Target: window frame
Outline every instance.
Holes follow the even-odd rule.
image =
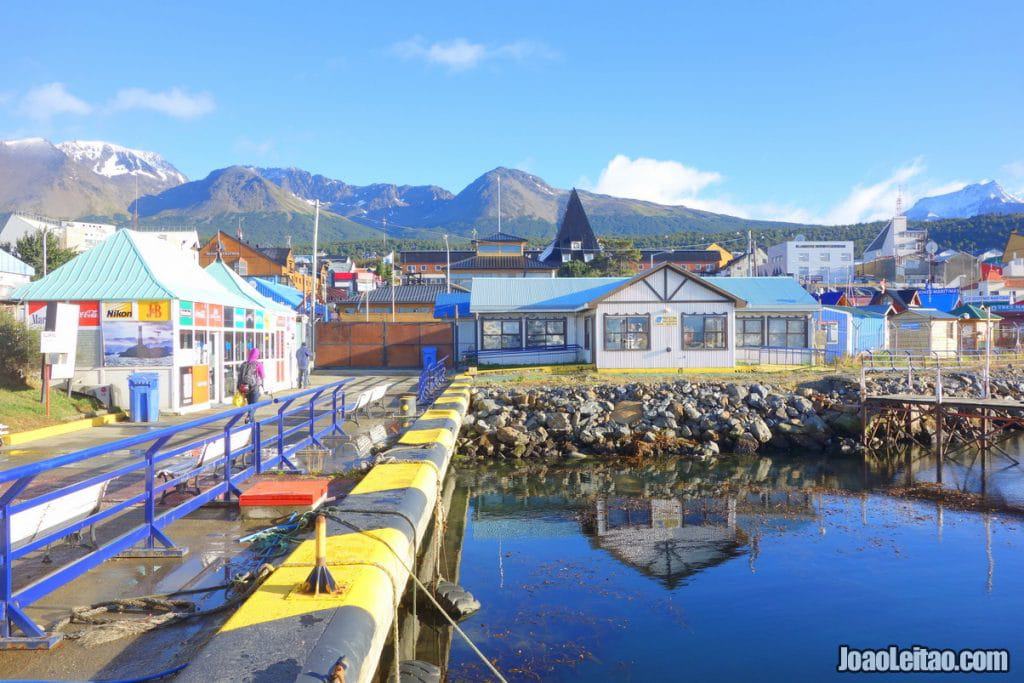
[[[604,351],[649,351],[651,347],[651,314],[632,315],[626,314],[604,314],[602,322],[602,345]],[[625,320],[625,329],[618,332],[610,332],[608,327],[609,321],[618,319]],[[646,344],[642,346],[628,347],[626,340],[631,335],[638,337],[642,336],[646,337]],[[643,331],[629,331],[630,321],[642,322]],[[619,346],[613,347],[609,345],[609,338],[613,335],[620,337]]]
[[[809,348],[809,339],[807,331],[807,320],[801,317],[787,316],[769,316],[767,319],[767,334],[768,348],[804,349]],[[779,332],[772,332],[772,321],[781,321],[785,323],[785,331],[783,335],[786,340],[785,344],[781,346],[777,345],[772,342],[772,336],[780,334]],[[802,338],[802,345],[789,345],[790,338],[799,334]],[[800,325],[800,332],[795,332],[790,329],[793,323]]]
[[[765,346],[765,316],[753,317],[743,317],[737,316],[736,321],[737,328],[736,335],[739,348],[761,348]],[[746,342],[746,337],[755,334],[748,330],[748,323],[756,323],[758,341],[756,345],[751,345]]]
[[[706,314],[681,314],[681,351],[697,351],[708,350],[715,351],[726,350],[728,346],[728,314]],[[686,339],[687,325],[688,321],[700,320],[700,345],[687,345]],[[722,326],[720,330],[714,330],[709,333],[707,326],[708,320],[720,321]],[[708,344],[708,338],[709,334],[721,338],[714,346]]]
[[[567,344],[567,320],[564,316],[559,318],[525,318],[525,348],[532,348],[536,347],[549,348],[565,348]],[[529,330],[532,323],[541,323],[544,327],[544,331],[538,335],[536,335]],[[551,344],[546,342],[551,336],[557,337],[561,336],[561,343]],[[542,337],[546,340],[544,344],[534,344],[531,339],[537,336]],[[561,332],[553,332],[549,329],[552,324],[561,326]]]
[[[480,336],[480,350],[485,351],[522,349],[523,328],[521,319],[496,318],[498,319],[481,319]],[[485,328],[488,323],[497,323],[499,327],[499,333],[485,333]],[[498,346],[488,345],[488,339],[498,339]],[[510,324],[516,324],[516,332],[506,331],[511,329]],[[513,338],[518,340],[514,345],[510,342]]]

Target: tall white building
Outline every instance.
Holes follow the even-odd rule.
[[[927,231],[908,228],[906,216],[897,215],[886,224],[879,233],[866,248],[862,259],[866,262],[882,258],[895,258],[898,262],[906,259],[915,260],[925,258],[925,245],[927,241]]]
[[[790,275],[804,282],[845,283],[852,281],[854,276],[853,241],[810,241],[799,238],[768,247],[768,269],[772,275]]]
[[[93,248],[115,233],[116,225],[78,221],[66,221],[22,214],[12,214],[0,232],[0,243],[9,243],[13,245],[23,236],[45,231],[55,236],[61,247],[74,250],[80,253]]]

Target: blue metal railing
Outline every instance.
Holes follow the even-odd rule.
[[[504,361],[511,360],[517,363],[528,363],[531,359],[536,360],[543,358],[550,363],[553,356],[559,362],[575,362],[579,360],[579,355],[584,350],[579,344],[569,344],[556,346],[540,346],[511,349],[479,349],[466,352],[465,357],[467,361],[475,361],[482,365],[500,359]]]
[[[221,496],[226,500],[241,493],[237,484],[272,467],[299,471],[291,457],[309,445],[323,446],[321,439],[332,434],[345,435],[341,428],[345,418],[345,379],[324,386],[307,389],[280,399],[266,400],[177,425],[158,429],[72,453],[0,471],[0,648],[48,648],[57,642],[61,636],[45,633],[24,611],[27,606],[116,555],[181,557],[187,549],[177,547],[165,531],[169,524]],[[116,521],[131,528],[93,547],[88,553],[56,566],[40,578],[18,582],[16,568],[31,559],[29,555],[95,526]],[[195,478],[197,494],[157,512],[160,499]],[[79,493],[77,504],[95,491],[99,494],[91,512],[64,519],[70,496]],[[39,521],[36,530],[17,539],[12,534],[12,522],[19,512]],[[116,481],[127,495],[104,509],[99,504],[108,486]],[[42,475],[52,475],[58,486],[32,495],[26,490]],[[276,405],[276,414],[256,420],[257,410]],[[215,475],[201,487],[200,475]],[[199,436],[188,433],[203,428],[209,431]],[[142,491],[131,493],[141,478]],[[204,457],[211,447],[215,456]],[[64,500],[65,506],[48,505]],[[141,520],[131,519],[141,510]],[[44,525],[49,516],[53,526]]]
[[[441,392],[447,383],[447,363],[450,357],[446,356],[433,364],[423,369],[420,374],[417,391],[417,403],[423,406]]]

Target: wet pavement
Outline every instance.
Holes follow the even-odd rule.
[[[260,562],[237,540],[253,529],[240,521],[236,506],[207,505],[165,529],[177,545],[189,547],[188,555],[179,559],[113,559],[31,605],[26,612],[39,624],[48,627],[69,613],[70,608],[115,599],[221,585],[239,573],[254,570]],[[164,670],[187,660],[228,616],[228,612],[197,618],[144,634],[87,646],[68,638],[52,651],[0,651],[0,679],[20,678],[65,680],[134,678]],[[121,423],[38,442],[29,447],[7,449],[0,453],[0,469],[51,457],[139,433],[151,427]],[[401,426],[392,416],[399,394],[415,391],[417,376],[372,374],[354,376],[348,392],[358,392],[386,381],[392,383],[383,408],[344,425],[346,433],[354,437],[382,423],[393,440]],[[329,450],[311,449],[297,454],[298,465],[308,471],[333,476],[330,495],[343,495],[359,477],[352,469],[359,464],[339,439],[328,439]],[[16,585],[23,586],[89,551],[85,548],[62,543],[15,564]],[[142,518],[141,509],[132,509],[98,526],[97,535],[101,543],[137,525]],[[142,490],[142,474],[119,477],[104,497],[104,506],[129,498]],[[90,471],[103,471],[138,459],[137,451],[113,453],[90,463]],[[82,469],[62,468],[61,475],[43,476],[33,485],[37,491],[57,487],[62,481],[81,480]],[[185,597],[204,609],[223,603],[227,591],[223,589]],[[225,408],[182,416],[161,417],[161,427],[194,419]],[[348,375],[317,374],[312,377],[314,385],[321,385]],[[188,494],[172,493],[164,503],[169,508],[186,499]],[[260,479],[254,476],[243,483],[243,490]]]

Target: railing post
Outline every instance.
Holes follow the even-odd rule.
[[[344,430],[341,425],[344,423],[345,397],[343,390],[343,385],[338,385],[332,392],[332,433],[345,436]],[[340,391],[341,397],[340,411],[342,414],[342,419],[340,425],[338,420],[339,406],[338,397]]]
[[[233,450],[231,444],[231,433],[234,426],[240,421],[243,416],[250,416],[250,421],[247,428],[252,429],[254,414],[254,410],[250,408],[248,411],[239,414],[229,420],[224,429],[224,467],[225,489],[223,500],[226,502],[230,501],[233,492],[236,496],[241,496],[241,491],[233,482],[231,476],[232,472]],[[249,444],[253,444],[254,433],[250,432]]]
[[[12,565],[13,545],[11,534],[11,515],[9,509],[11,503],[28,485],[34,479],[34,475],[16,480],[0,497],[0,553],[3,563],[0,567],[0,649],[48,649],[57,644],[63,637],[59,634],[46,634],[22,610],[14,596],[13,569]],[[15,629],[21,632],[20,636],[13,635]]]
[[[145,472],[145,488],[146,494],[144,504],[145,523],[148,529],[148,534],[142,548],[130,548],[120,553],[115,557],[126,558],[140,558],[181,557],[188,553],[188,548],[176,546],[173,541],[156,525],[155,458],[159,451],[170,438],[170,434],[156,439],[152,445],[146,449],[145,456],[146,467]],[[157,548],[157,542],[162,546]]]
[[[259,422],[254,420],[252,423],[252,438],[254,458],[254,471],[257,475],[262,473],[263,469],[262,454],[262,426]]]
[[[324,388],[311,395],[309,403],[309,436],[312,444],[315,444],[321,448],[326,448],[320,440],[316,430],[316,404],[325,390]]]

